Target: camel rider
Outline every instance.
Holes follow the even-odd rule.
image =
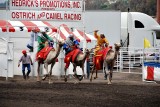
[[[98,54],[97,53],[101,48],[101,47],[105,45],[107,47],[109,44],[108,40],[106,39],[104,34],[97,35],[99,34],[96,33],[100,30],[95,30],[94,32],[94,36],[97,40],[97,46],[96,44],[94,55]]]
[[[66,55],[74,49],[79,48],[79,43],[74,37],[71,33],[68,38],[66,40],[64,46],[63,44],[63,48],[65,51],[65,55]]]
[[[72,34],[70,35],[69,36],[66,40],[64,46],[63,44],[63,48],[65,51],[65,57],[64,62],[66,63],[65,68],[65,70],[69,67],[70,63],[70,61],[72,61],[76,58],[77,54],[81,52],[81,50],[79,48],[79,42],[75,39],[73,35]]]
[[[103,34],[98,35],[97,32],[100,30],[95,30],[94,32],[94,36],[97,40],[97,46],[96,44],[94,55],[96,56],[98,51],[103,47],[108,47],[109,46],[109,42],[108,41],[105,37],[105,35]],[[105,71],[104,77],[106,80],[107,76],[106,72]],[[94,60],[95,60],[95,59],[94,58]]]
[[[37,38],[38,42],[38,52],[45,47],[45,42],[48,41],[50,42],[51,40],[53,43],[53,39],[49,37],[46,33],[47,31],[45,29],[40,31],[42,32],[40,33],[39,33]]]

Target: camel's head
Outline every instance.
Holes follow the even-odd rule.
[[[87,49],[85,49],[85,52],[87,56],[89,56],[91,52],[91,50]]]
[[[63,40],[58,40],[58,43],[61,48],[64,44],[66,42],[62,39]]]
[[[122,44],[118,43],[113,44],[115,45],[115,50],[118,51],[119,51],[119,50],[121,46],[121,45]]]

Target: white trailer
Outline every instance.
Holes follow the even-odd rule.
[[[137,12],[122,12],[121,15],[121,38],[123,46],[124,47],[129,47],[133,48],[134,47],[143,48],[144,46],[144,38],[148,39],[152,47],[160,47],[160,26],[156,21],[155,19],[154,19],[150,16],[143,13]]]

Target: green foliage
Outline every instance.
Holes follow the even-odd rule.
[[[130,11],[133,12],[142,12],[152,16],[155,16],[156,14],[156,0],[117,0],[117,2],[115,3],[110,4],[108,0],[86,0],[86,10],[92,10],[101,9],[105,10],[103,9],[108,10],[119,10],[123,12],[127,12],[128,10],[129,7],[130,9]]]

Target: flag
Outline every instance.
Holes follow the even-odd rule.
[[[144,48],[150,48],[151,46],[150,41],[148,39],[144,38]]]

